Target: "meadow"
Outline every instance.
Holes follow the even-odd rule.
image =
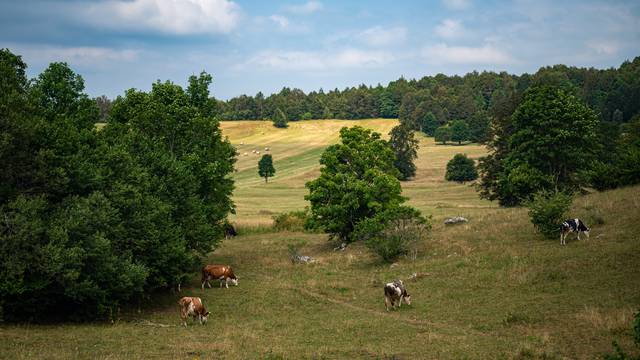
[[[573,204],[571,215],[582,218],[593,227],[590,240],[576,241],[572,235],[567,246],[561,247],[558,240],[545,240],[535,233],[524,208],[500,208],[494,203],[479,199],[472,185],[444,182],[444,165],[458,151],[476,158],[486,153],[482,145],[436,145],[431,138],[421,137],[416,179],[403,183],[403,194],[409,198],[408,203],[433,216],[434,228],[419,248],[417,260],[403,259],[391,265],[382,263],[361,244],[350,245],[345,251],[334,251],[326,235],[295,232],[267,232],[274,214],[304,208],[305,182],[319,175],[318,159],[326,146],[336,142],[341,126],[362,125],[387,135],[396,121],[378,119],[355,121],[307,121],[290,123],[289,129],[273,129],[268,122],[223,122],[223,132],[239,150],[234,198],[238,210],[232,219],[242,234],[225,242],[206,262],[231,264],[240,278],[239,287],[200,289],[198,273],[180,294],[170,293],[154,294],[138,306],[118,314],[112,323],[62,324],[0,324],[0,358],[21,359],[43,358],[52,359],[82,358],[101,359],[162,358],[287,359],[315,358],[338,359],[454,359],[467,358],[532,359],[597,358],[613,350],[611,342],[616,339],[624,349],[634,350],[630,329],[633,315],[640,307],[640,186],[581,196]],[[212,314],[207,325],[179,326],[177,300],[183,295],[200,296]],[[383,307],[382,285],[396,278],[405,279],[413,304],[388,313]],[[257,175],[258,150],[263,154],[267,146],[274,159],[277,175],[267,183]],[[293,264],[288,260],[287,244],[302,244],[301,253],[317,259],[312,265]],[[469,218],[469,223],[449,227],[442,224],[445,217],[459,215]]]

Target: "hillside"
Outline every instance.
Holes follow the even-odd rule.
[[[434,228],[414,261],[404,259],[390,266],[383,264],[359,243],[335,253],[325,235],[287,232],[245,235],[226,241],[206,262],[231,264],[240,278],[239,287],[200,290],[198,273],[180,294],[156,294],[140,301],[140,309],[131,309],[116,315],[114,324],[0,325],[0,352],[4,358],[21,359],[41,358],[60,359],[72,358],[111,359],[150,358],[220,358],[239,359],[358,358],[441,359],[474,358],[595,358],[612,351],[611,342],[616,339],[625,350],[634,349],[629,332],[633,313],[640,308],[640,198],[640,186],[587,195],[576,200],[570,213],[594,227],[589,240],[577,242],[572,234],[566,247],[561,247],[558,240],[546,241],[535,233],[524,208],[504,209],[479,199],[471,186],[444,183],[444,164],[455,152],[465,152],[475,158],[485,151],[481,146],[435,146],[430,138],[422,138],[417,179],[403,184],[410,202],[435,218]],[[361,122],[308,122],[292,123],[289,130],[276,132],[261,122],[223,123],[224,132],[240,150],[235,198],[239,211],[234,220],[241,226],[269,223],[272,213],[304,207],[304,182],[318,173],[317,161],[323,147],[337,140],[337,132],[342,125],[363,124],[385,133],[395,124],[385,119]],[[176,302],[180,296],[200,296],[212,313],[206,326],[180,327]],[[385,312],[381,285],[395,278],[406,279],[413,303],[397,311]],[[257,175],[257,157],[250,149],[270,147],[276,161],[277,176],[266,185]],[[305,242],[301,252],[318,260],[311,265],[292,265],[287,258],[287,244]],[[441,219],[453,215],[469,216],[470,223],[446,228]]]
[[[340,128],[358,125],[372,129],[382,134],[385,138],[398,121],[385,119],[372,120],[322,120],[290,122],[288,129],[274,129],[270,122],[258,121],[244,121],[222,122],[221,126],[224,133],[238,150],[239,154],[235,175],[236,187],[233,198],[237,206],[237,214],[231,219],[240,226],[250,226],[267,225],[271,223],[271,216],[281,212],[302,209],[308,204],[303,198],[308,193],[303,184],[319,175],[319,160],[323,150],[329,145],[337,142]],[[435,144],[432,138],[416,134],[420,141],[418,153],[416,179],[402,183],[404,193],[410,200],[410,204],[434,216],[443,216],[452,212],[465,216],[471,216],[481,209],[497,206],[490,202],[479,199],[474,189],[468,184],[451,183],[444,180],[445,164],[457,153],[465,153],[472,158],[478,158],[486,152],[485,148],[479,145],[445,146]],[[257,163],[267,146],[273,157],[277,175],[266,184],[258,175]],[[253,154],[253,150],[261,151],[261,155]]]

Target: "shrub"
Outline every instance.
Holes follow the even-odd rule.
[[[472,181],[478,178],[478,173],[476,169],[474,164],[474,160],[470,159],[464,154],[457,154],[447,163],[445,179],[448,181],[455,181],[459,182]]]
[[[294,211],[286,212],[273,216],[273,228],[276,230],[281,231],[285,230],[290,231],[302,231],[305,229],[304,226],[309,212],[305,211]]]
[[[436,142],[441,142],[442,144],[446,144],[446,142],[451,140],[451,129],[447,126],[440,126],[435,130],[434,137]]]
[[[552,238],[556,236],[560,225],[565,218],[566,214],[570,207],[572,202],[572,196],[566,193],[558,192],[541,191],[534,194],[531,200],[526,202],[526,205],[529,210],[529,215],[536,230],[548,238]]]
[[[354,235],[357,239],[365,241],[365,245],[376,253],[386,262],[390,262],[402,255],[412,255],[414,259],[417,252],[416,246],[421,239],[423,239],[427,232],[431,227],[429,220],[421,216],[420,212],[413,208],[406,206],[399,206],[387,210],[371,218],[365,219],[358,223],[354,231]]]
[[[273,122],[274,127],[279,128],[287,128],[288,126],[288,121],[286,115],[281,109],[277,109],[272,120]]]

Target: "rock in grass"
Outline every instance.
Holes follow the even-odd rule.
[[[293,255],[290,257],[292,262],[295,263],[311,263],[315,262],[315,259],[311,258],[313,257],[303,255],[299,255],[295,254],[297,255]]]
[[[454,217],[446,219],[444,222],[445,225],[448,225],[460,223],[464,223],[468,222],[468,219],[465,218],[460,216],[456,216],[458,217]]]

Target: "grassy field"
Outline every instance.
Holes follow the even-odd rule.
[[[319,159],[325,147],[338,141],[340,127],[358,125],[373,129],[388,139],[388,134],[397,121],[384,119],[346,121],[342,120],[333,120],[290,122],[288,129],[274,129],[270,122],[257,121],[229,122],[222,122],[223,132],[237,148],[239,153],[235,177],[237,189],[234,194],[234,200],[237,206],[237,215],[231,219],[241,227],[271,225],[273,215],[285,211],[302,209],[309,204],[303,198],[309,191],[304,187],[304,183],[319,176]],[[474,216],[481,213],[483,209],[495,207],[491,202],[480,200],[472,186],[444,181],[445,164],[457,153],[465,153],[472,158],[477,158],[485,154],[485,148],[479,145],[445,146],[435,144],[433,138],[417,135],[420,141],[417,163],[417,174],[414,180],[403,183],[404,195],[410,199],[409,204],[437,217],[449,215],[453,212],[465,216]],[[261,156],[266,153],[272,153],[276,175],[266,183],[259,177],[257,164]],[[259,155],[252,150],[260,151]]]
[[[207,259],[209,263],[231,263],[240,278],[239,287],[200,290],[197,274],[180,294],[157,294],[137,311],[127,310],[112,324],[101,323],[50,325],[0,324],[0,358],[15,359],[49,358],[54,359],[80,358],[105,359],[158,358],[290,359],[313,358],[342,359],[535,359],[592,359],[612,350],[611,342],[616,339],[624,349],[634,350],[630,333],[632,314],[640,308],[640,186],[579,197],[573,205],[572,213],[594,227],[589,241],[571,241],[563,248],[558,240],[546,241],[535,234],[524,209],[504,209],[479,199],[471,187],[442,182],[445,162],[456,152],[465,152],[475,158],[483,153],[481,146],[435,146],[430,139],[422,138],[417,179],[402,185],[412,204],[434,216],[435,225],[428,239],[422,244],[416,260],[403,259],[391,265],[381,263],[359,243],[335,253],[325,235],[288,232],[243,235],[228,241]],[[337,140],[337,131],[344,124],[362,124],[387,133],[394,121],[374,120],[358,122],[327,122],[327,129],[314,122],[291,123],[291,128],[274,135],[261,122],[223,123],[224,131],[239,148],[236,199],[239,211],[235,220],[239,225],[268,224],[272,213],[304,207],[304,182],[318,174],[317,160],[324,146]],[[181,295],[200,296],[212,313],[207,326],[180,327],[176,302]],[[395,311],[385,312],[381,285],[395,278],[405,279],[414,303]],[[279,174],[267,185],[256,176],[258,156],[251,153],[252,148],[271,147]],[[315,264],[292,265],[287,258],[287,244],[304,242],[301,252],[318,260]],[[469,216],[470,223],[445,228],[442,218],[454,215]],[[313,141],[312,130],[323,140]]]

